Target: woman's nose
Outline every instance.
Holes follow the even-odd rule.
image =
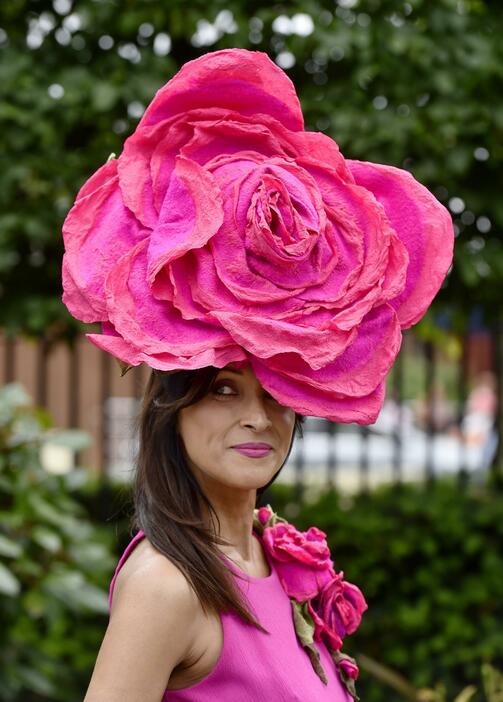
[[[241,426],[253,428],[258,431],[268,428],[272,423],[267,411],[267,409],[264,402],[258,399],[254,399],[247,402],[243,407],[241,420],[240,422]]]

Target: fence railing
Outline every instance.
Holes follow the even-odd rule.
[[[296,484],[300,491],[311,486],[333,485],[346,492],[365,490],[383,482],[432,481],[437,475],[455,475],[463,483],[470,479],[481,481],[501,466],[502,350],[501,335],[486,330],[468,334],[462,339],[446,335],[439,344],[423,340],[411,332],[405,334],[401,350],[389,379],[385,404],[376,424],[366,427],[340,424],[312,417],[307,418],[303,439],[296,442],[279,480]],[[133,368],[122,378],[118,363],[82,337],[71,346],[63,343],[50,344],[44,339],[32,340],[0,336],[0,384],[20,382],[38,405],[48,408],[57,427],[83,429],[92,437],[91,445],[76,457],[78,464],[119,479],[128,480],[132,473],[137,444],[133,424],[149,371],[146,367]]]

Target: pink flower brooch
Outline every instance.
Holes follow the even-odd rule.
[[[275,514],[268,505],[254,511],[254,529],[261,535],[263,545],[274,561],[274,566],[281,582],[292,603],[293,619],[297,637],[309,656],[314,670],[326,685],[328,680],[321,664],[320,655],[315,642],[324,642],[334,661],[342,682],[354,700],[359,700],[354,687],[359,671],[355,660],[341,651],[345,636],[354,633],[360,624],[363,613],[368,607],[363,594],[357,586],[344,580],[344,572],[335,572],[325,533],[316,527],[311,527],[305,532],[298,531],[294,526]]]

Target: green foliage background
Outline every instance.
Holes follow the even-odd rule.
[[[409,169],[447,205],[451,204],[458,234],[454,269],[438,300],[464,311],[478,302],[491,314],[503,308],[503,208],[498,171],[503,149],[503,45],[503,6],[495,0],[308,0],[272,3],[258,0],[252,5],[242,0],[187,0],[116,2],[109,0],[9,0],[0,6],[0,328],[52,336],[71,335],[75,325],[60,301],[61,224],[82,182],[114,152],[118,154],[154,93],[185,61],[217,48],[242,47],[264,51],[286,66],[301,98],[307,129],[325,131],[336,139],[346,157],[379,161]]]
[[[49,474],[40,463],[40,448],[51,435],[51,420],[43,410],[33,408],[21,387],[13,384],[0,388],[0,699],[4,702],[67,702],[83,698],[103,635],[108,612],[107,587],[116,562],[112,548],[113,534],[102,525],[91,520],[82,502],[82,483],[87,484],[89,473],[84,468],[64,476]]]

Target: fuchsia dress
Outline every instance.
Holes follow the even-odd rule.
[[[246,624],[235,613],[220,613],[223,630],[223,646],[220,657],[212,671],[200,682],[180,690],[166,690],[161,702],[256,702],[262,700],[269,702],[352,702],[352,698],[340,682],[334,662],[323,643],[317,644],[322,665],[328,679],[328,686],[323,683],[313,669],[308,655],[298,641],[295,632],[290,601],[282,586],[268,553],[264,550],[271,571],[268,577],[256,577],[245,574],[227,559],[230,566],[235,572],[245,575],[246,581],[236,578],[238,584],[248,600],[259,621],[271,634],[266,634]],[[139,531],[128,545],[119,561],[110,585],[110,605],[117,574],[130,553],[144,536],[143,531]]]

